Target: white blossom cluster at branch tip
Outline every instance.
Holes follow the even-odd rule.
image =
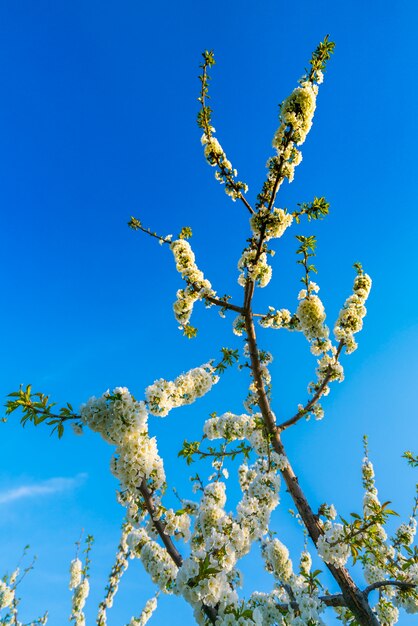
[[[288,583],[293,575],[293,568],[291,559],[289,557],[289,550],[279,539],[275,538],[263,544],[263,555],[267,570],[273,573],[273,574],[277,580],[283,583]]]
[[[209,392],[213,385],[218,382],[219,377],[215,375],[213,366],[209,362],[197,368],[194,368],[178,377],[173,381],[168,381],[161,379],[155,381],[153,385],[148,386],[145,391],[145,395],[150,413],[164,418],[174,408],[193,403],[197,399]]]
[[[368,275],[360,271],[355,279],[353,287],[353,293],[346,301],[339,315],[334,328],[334,333],[337,340],[344,342],[347,354],[351,353],[357,348],[357,344],[354,338],[354,334],[360,331],[363,325],[363,319],[367,312],[365,304],[371,288],[372,282]]]
[[[76,588],[81,582],[82,578],[82,570],[83,568],[82,563],[79,558],[75,558],[77,559],[72,560],[70,566],[70,578],[69,589],[72,590]]]
[[[280,159],[282,177],[288,179],[290,183],[293,181],[295,168],[302,160],[302,153],[295,147],[303,144],[311,127],[316,105],[316,98],[318,90],[317,86],[309,81],[303,81],[300,86],[295,89],[281,105],[280,110],[280,125],[275,134],[273,140],[273,146],[277,151],[277,158]],[[269,163],[270,175],[274,176],[275,172],[274,162],[272,168]]]
[[[177,299],[173,306],[175,316],[177,321],[183,326],[187,324],[191,316],[195,302],[209,296],[215,296],[216,292],[212,288],[211,283],[206,279],[195,263],[195,256],[188,241],[184,239],[178,239],[171,243],[170,247],[173,253],[177,270],[186,282],[186,288],[177,291]]]
[[[219,168],[215,173],[215,177],[220,183],[225,185],[225,193],[234,201],[239,198],[248,191],[248,186],[240,181],[235,180],[238,174],[237,170],[233,168],[231,163],[227,158],[225,153],[216,137],[214,137],[215,128],[211,125],[201,137],[201,142],[204,147],[204,153],[206,160],[210,166]]]
[[[301,554],[300,561],[300,565],[299,563],[301,573],[305,575],[309,575],[312,565],[312,558],[309,552],[305,550]]]
[[[157,607],[157,597],[155,596],[148,600],[145,605],[143,610],[142,610],[141,614],[138,618],[134,617],[131,620],[128,626],[144,626],[150,619],[155,611]]]

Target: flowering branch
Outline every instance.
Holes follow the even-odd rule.
[[[237,175],[237,170],[233,169],[217,139],[213,135],[215,130],[211,124],[211,116],[212,110],[206,103],[206,99],[209,98],[208,91],[209,77],[208,72],[208,68],[212,67],[215,63],[213,51],[206,51],[202,54],[204,61],[200,66],[202,73],[199,77],[201,84],[201,91],[198,100],[201,104],[201,108],[198,114],[197,121],[198,125],[203,131],[202,143],[205,147],[204,151],[206,159],[211,166],[217,166],[218,170],[215,175],[218,181],[225,185],[225,191],[233,200],[240,199],[244,204],[250,213],[254,213],[253,209],[243,194],[248,190],[247,184],[234,180]]]
[[[277,426],[277,431],[280,433],[295,424],[307,414],[315,405],[322,396],[333,375],[333,370],[332,365],[328,366],[329,371],[325,376],[317,390],[309,402],[292,417],[281,424]],[[334,360],[334,363],[337,363],[345,342],[341,341],[340,340]]]

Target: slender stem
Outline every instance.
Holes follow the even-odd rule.
[[[210,296],[205,296],[205,299],[211,303],[217,306],[243,314],[244,311],[243,308],[229,303],[227,301]]]
[[[207,94],[205,90],[205,85],[207,85],[207,67],[206,63],[203,67],[203,74],[201,82],[202,86],[200,95],[200,99],[201,105],[203,110],[206,110],[206,98]],[[216,163],[220,170],[222,170],[229,183],[233,186],[235,186],[235,182],[233,177],[225,172],[225,168],[221,162],[218,154],[214,154]],[[250,213],[253,214],[256,213],[247,200],[244,196],[240,190],[238,197],[244,204]],[[205,134],[210,138],[212,134],[210,126],[206,117],[203,118],[204,130]]]
[[[144,227],[142,225],[137,219],[132,227],[134,230],[140,230],[146,234],[150,236],[155,238],[161,242],[165,244],[172,244],[171,240],[159,235],[155,232],[152,232],[151,230]]]
[[[325,377],[312,398],[302,409],[291,418],[279,425],[277,427],[278,432],[282,432],[291,426],[295,424],[307,414],[314,406],[323,394],[328,383],[332,375],[332,370],[330,369],[329,373]],[[340,341],[337,350],[335,357],[335,364],[338,360],[342,349],[344,345],[344,341]]]
[[[47,410],[42,409],[37,407],[34,407],[32,402],[25,402],[22,406],[26,407],[35,413],[41,415],[45,415],[48,417],[56,419],[60,419],[62,422],[70,420],[80,419],[80,415],[73,413],[69,415],[63,415],[52,413]]]

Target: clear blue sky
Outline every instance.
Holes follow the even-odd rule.
[[[235,265],[249,232],[245,209],[227,198],[203,158],[196,124],[199,52],[212,47],[217,57],[212,86],[214,121],[221,142],[254,198],[262,183],[273,134],[277,126],[277,105],[292,91],[318,41],[327,33],[338,43],[318,99],[318,108],[293,185],[283,186],[277,205],[294,209],[296,204],[325,194],[332,208],[326,221],[302,226],[296,232],[318,236],[318,280],[331,324],[352,286],[352,262],[360,260],[374,281],[359,350],[344,360],[347,381],[331,390],[324,422],[300,424],[284,438],[301,482],[314,505],[332,501],[343,516],[361,507],[360,471],[362,434],[368,432],[382,496],[405,516],[409,513],[416,477],[400,458],[406,448],[418,449],[416,420],[417,330],[417,226],[416,147],[418,138],[416,25],[418,14],[415,2],[357,1],[241,2],[111,2],[107,0],[62,2],[7,0],[0,5],[0,201],[2,216],[0,255],[3,273],[1,397],[24,383],[50,394],[58,403],[69,401],[76,405],[117,385],[125,385],[140,399],[146,386],[161,376],[168,378],[217,356],[219,347],[242,345],[215,311],[197,307],[198,338],[191,343],[181,336],[170,309],[180,283],[169,251],[125,226],[131,213],[162,233],[177,233],[183,225],[191,225],[197,259],[218,292],[241,296]],[[0,482],[1,572],[12,569],[26,542],[39,557],[35,571],[22,586],[24,618],[50,610],[50,626],[63,625],[69,611],[68,568],[81,528],[95,535],[90,618],[101,595],[117,542],[123,511],[114,498],[116,483],[108,471],[111,448],[91,433],[76,439],[71,432],[59,443],[43,429],[21,428],[15,418],[2,426]],[[169,478],[188,497],[187,468],[175,459],[183,437],[198,438],[204,420],[211,411],[242,411],[241,396],[246,382],[229,372],[211,395],[188,409],[175,411],[165,420],[152,419]],[[261,332],[261,346],[274,352],[273,395],[276,414],[287,418],[303,400],[316,363],[300,336]],[[296,243],[291,233],[279,242],[270,288],[259,294],[259,306],[294,307],[299,275],[295,262]],[[109,618],[110,626],[123,626],[154,590],[135,562]],[[153,624],[193,624],[190,610],[176,598],[164,598]],[[270,587],[256,553],[244,565],[246,589]],[[283,506],[275,516],[284,540],[299,549],[299,530],[285,515],[290,503],[283,493]],[[44,492],[11,500],[10,491],[28,485]],[[399,624],[413,624],[404,614]]]

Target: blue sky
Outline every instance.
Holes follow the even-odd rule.
[[[352,262],[360,260],[374,281],[358,352],[344,359],[346,379],[325,402],[325,421],[302,424],[286,433],[285,442],[301,482],[314,505],[332,501],[343,515],[360,508],[361,437],[368,432],[382,497],[405,516],[409,513],[416,477],[400,458],[406,448],[418,450],[415,397],[418,343],[416,257],[417,222],[416,153],[418,135],[417,98],[416,6],[414,2],[272,2],[112,2],[5,2],[0,6],[0,138],[0,203],[3,209],[0,252],[3,280],[2,396],[28,382],[60,403],[69,401],[76,405],[117,385],[127,385],[137,398],[157,377],[171,378],[218,355],[219,347],[242,345],[231,333],[229,319],[221,320],[215,311],[198,307],[192,322],[200,328],[198,338],[190,343],[180,335],[170,309],[180,282],[169,251],[125,226],[132,213],[158,232],[175,233],[190,224],[198,262],[220,294],[229,293],[239,302],[236,263],[249,233],[247,213],[227,198],[201,155],[200,132],[196,125],[199,53],[213,47],[217,58],[211,90],[215,124],[220,141],[254,198],[261,187],[277,121],[277,105],[292,91],[318,41],[327,33],[338,43],[321,88],[314,122],[293,184],[283,186],[276,204],[293,210],[296,204],[324,194],[332,206],[326,221],[304,224],[281,240],[273,264],[273,282],[256,299],[261,311],[267,304],[294,309],[299,277],[293,233],[318,236],[318,281],[331,325],[353,284]],[[22,586],[24,617],[50,610],[50,626],[61,625],[69,612],[68,565],[81,530],[95,535],[90,618],[101,595],[116,546],[123,513],[114,496],[116,484],[108,470],[111,448],[91,433],[77,439],[70,433],[59,443],[43,429],[21,428],[14,418],[2,427],[0,480],[1,572],[12,569],[25,543],[39,556],[35,571]],[[211,395],[192,406],[151,422],[173,483],[188,496],[187,468],[175,459],[184,437],[197,438],[210,411],[241,410],[246,380],[229,371]],[[287,418],[304,398],[316,364],[300,336],[260,331],[260,346],[273,352],[273,397],[276,414]],[[109,615],[110,626],[125,624],[154,590],[135,562]],[[190,610],[175,598],[164,598],[153,624],[193,624]],[[285,513],[290,504],[283,493],[283,505],[274,518],[291,547],[300,548],[300,531]],[[247,590],[270,586],[255,552],[244,564]],[[403,614],[400,624],[413,623]]]

